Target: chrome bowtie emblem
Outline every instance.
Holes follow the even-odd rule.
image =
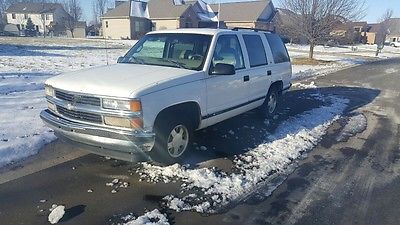
[[[68,110],[73,110],[74,109],[74,105],[73,105],[70,103],[69,102],[66,106]]]

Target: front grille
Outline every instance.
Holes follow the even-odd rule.
[[[67,109],[63,107],[59,106],[57,106],[57,110],[60,114],[69,118],[84,121],[95,123],[102,123],[102,117],[99,115],[91,113],[81,112]]]
[[[101,106],[101,102],[100,98],[96,97],[82,95],[78,95],[65,92],[64,91],[56,90],[55,92],[55,96],[59,99],[64,100],[69,102],[73,102],[79,104],[91,105],[96,106]]]

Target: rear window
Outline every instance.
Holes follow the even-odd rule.
[[[281,39],[278,35],[267,33],[266,32],[266,37],[271,49],[275,63],[280,63],[289,62],[290,60],[287,50]]]
[[[263,43],[261,37],[257,35],[243,35],[244,40],[246,48],[248,53],[250,64],[251,67],[255,67],[265,65],[267,65],[267,59]]]

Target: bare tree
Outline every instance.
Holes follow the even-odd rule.
[[[99,23],[100,19],[100,18],[104,13],[105,15],[107,4],[108,4],[108,0],[94,0],[93,5],[92,4],[93,9],[94,19],[96,23]]]
[[[80,5],[80,1],[78,0],[66,0],[64,3],[64,7],[70,16],[69,18],[66,18],[65,23],[66,28],[71,32],[72,38],[74,38],[74,31],[78,24],[78,23],[82,16],[82,9]]]
[[[291,32],[297,34],[297,36],[305,38],[310,45],[309,59],[314,57],[314,47],[318,43],[329,39],[331,31],[332,31],[334,26],[341,22],[345,22],[362,18],[365,14],[365,0],[281,0],[281,5],[284,9],[289,10],[294,13],[288,18],[289,20],[286,24],[286,28],[291,30]]]
[[[378,46],[384,46],[384,43],[388,34],[390,33],[389,28],[390,19],[391,19],[393,14],[393,10],[389,9],[387,9],[383,15],[381,17],[379,21],[380,21],[379,28],[376,39]]]

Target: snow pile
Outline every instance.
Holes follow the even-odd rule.
[[[154,209],[153,211],[145,213],[145,214],[139,217],[128,222],[124,223],[124,225],[169,225],[168,219],[167,219],[166,215],[161,213],[158,209]]]
[[[317,88],[317,86],[316,86],[314,81],[313,80],[310,84],[294,83],[293,82],[293,87],[297,87],[303,89],[308,89]]]
[[[264,143],[242,155],[237,156],[233,163],[233,169],[234,173],[229,174],[220,171],[215,168],[209,168],[189,169],[183,166],[177,164],[166,167],[155,166],[147,163],[142,163],[142,168],[138,171],[141,178],[151,182],[164,182],[166,183],[178,180],[184,182],[181,186],[183,197],[171,196],[167,196],[163,199],[167,202],[168,207],[177,211],[188,210],[192,210],[203,213],[205,212],[210,213],[217,212],[219,208],[244,199],[271,179],[278,175],[290,174],[291,166],[305,151],[312,149],[326,132],[327,129],[333,121],[337,120],[339,115],[344,111],[349,101],[334,96],[326,97],[319,96],[327,106],[323,106],[303,113],[284,122],[279,126],[274,134],[270,136]],[[269,193],[271,193],[278,185],[270,187]]]
[[[60,206],[56,206],[53,210],[52,208],[51,212],[48,217],[48,221],[52,224],[56,224],[57,223],[61,220],[65,213],[65,206],[59,205]]]
[[[367,118],[362,114],[358,114],[348,118],[347,124],[344,127],[339,135],[336,140],[339,141],[344,141],[350,137],[351,137],[365,130],[367,126]]]

